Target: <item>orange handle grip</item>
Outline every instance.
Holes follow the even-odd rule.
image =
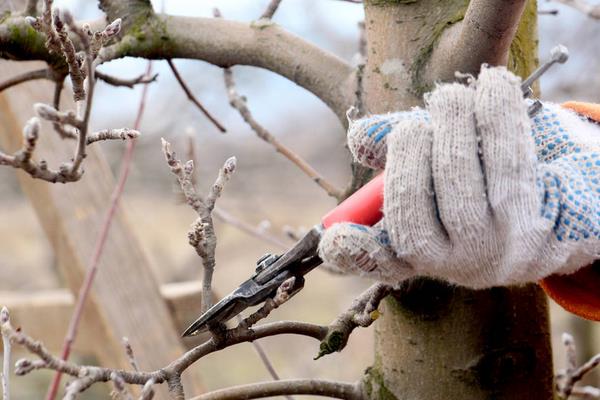
[[[384,177],[383,173],[381,173],[341,203],[322,218],[322,226],[327,229],[335,223],[348,222],[371,226],[378,222],[382,217]]]

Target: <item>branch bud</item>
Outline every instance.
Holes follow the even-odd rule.
[[[8,308],[5,306],[3,306],[1,311],[0,312],[0,323],[3,324],[7,323],[8,322],[10,318],[10,314]]]
[[[121,18],[117,18],[103,30],[107,38],[109,38],[113,36],[118,34],[120,32],[122,23],[122,19]]]
[[[16,361],[15,366],[15,374],[18,376],[22,376],[27,374],[33,370],[34,366],[31,360],[23,358]]]
[[[35,103],[33,107],[34,107],[34,111],[38,114],[38,116],[46,120],[54,122],[60,122],[60,117],[56,109],[47,104],[43,103]]]
[[[226,160],[226,161],[223,167],[223,171],[226,175],[230,175],[234,172],[237,165],[237,160],[235,156],[233,156]]]
[[[30,118],[24,127],[23,131],[24,139],[28,142],[34,142],[38,139],[39,135],[40,124],[38,118],[33,117],[35,118]]]

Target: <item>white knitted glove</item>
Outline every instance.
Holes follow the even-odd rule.
[[[392,114],[367,117],[352,123],[348,133],[348,142],[356,160],[373,168],[385,168],[384,217],[380,227],[369,227],[353,224],[337,224],[326,231],[319,248],[322,259],[343,269],[380,280],[397,282],[416,275],[436,277],[468,287],[479,288],[536,281],[553,273],[570,273],[600,257],[600,126],[556,105],[548,104],[530,121],[520,87],[520,80],[504,68],[482,68],[478,80],[467,86],[456,84],[442,84],[426,98],[426,108]]]

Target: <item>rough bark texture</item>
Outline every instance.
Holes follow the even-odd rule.
[[[387,299],[383,308],[383,315],[376,327],[376,362],[367,372],[365,388],[372,399],[552,399],[552,364],[546,298],[537,285],[514,288],[498,288],[481,291],[468,290],[425,279],[419,279],[406,285],[400,297]],[[446,0],[394,1],[371,0],[365,4],[368,47],[368,59],[365,74],[365,105],[369,112],[388,112],[420,104],[422,93],[430,89],[433,80],[447,77],[425,75],[430,60],[440,42],[447,40],[445,35],[461,29],[468,0]],[[535,1],[529,1],[507,64],[520,75],[527,75],[536,63],[536,37]],[[467,71],[474,61],[468,60]]]

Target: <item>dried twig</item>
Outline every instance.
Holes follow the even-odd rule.
[[[203,277],[202,304],[203,310],[207,310],[212,304],[212,277],[215,265],[216,236],[214,230],[212,215],[216,200],[220,195],[226,183],[235,170],[236,164],[235,156],[228,159],[220,171],[217,179],[211,188],[205,201],[196,191],[193,182],[194,161],[190,160],[183,165],[176,157],[175,153],[171,151],[170,145],[166,140],[162,139],[163,152],[172,172],[177,178],[187,202],[196,212],[199,217],[193,224],[188,236],[189,242],[195,249],[202,261],[204,273]]]
[[[9,312],[7,308],[3,307],[0,312],[0,327],[2,339],[3,347],[3,367],[1,375],[2,375],[2,386],[3,400],[10,400],[10,371],[11,347],[9,331],[5,327],[6,324],[9,324]]]
[[[564,333],[562,339],[566,352],[566,368],[557,372],[555,377],[557,393],[562,399],[567,399],[572,395],[576,395],[582,397],[591,399],[596,398],[600,398],[600,389],[591,387],[575,387],[576,383],[580,381],[584,376],[595,368],[600,364],[600,354],[596,355],[582,365],[578,366],[576,355],[576,349],[574,339],[570,334]]]
[[[193,94],[190,89],[185,82],[171,59],[167,59],[167,62],[176,79],[190,101],[197,106],[197,107],[211,122],[217,129],[223,133],[227,132],[226,131],[225,127],[213,116],[210,113],[202,104]]]
[[[261,139],[271,144],[276,150],[287,158],[297,166],[331,196],[337,199],[341,199],[342,194],[341,190],[337,188],[323,177],[311,166],[307,162],[278,140],[267,130],[255,120],[247,106],[244,98],[238,94],[236,89],[231,68],[224,68],[224,77],[230,103],[240,114],[244,120],[255,132]]]
[[[256,383],[232,387],[211,392],[193,398],[190,400],[233,400],[250,399],[294,394],[303,395],[311,395],[350,400],[360,400],[365,398],[363,391],[361,382],[351,383],[314,379],[292,379],[285,380]]]
[[[282,0],[271,0],[267,8],[260,17],[259,19],[271,19],[277,10]]]
[[[585,0],[553,0],[555,1],[564,4],[573,8],[581,12],[591,18],[596,19],[600,19],[600,4],[591,4]]]

